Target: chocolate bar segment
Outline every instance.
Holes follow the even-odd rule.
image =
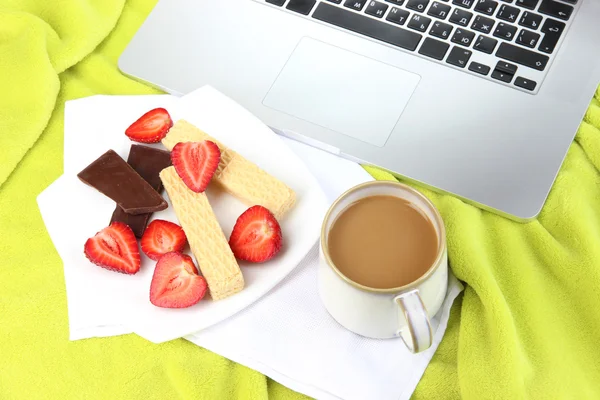
[[[135,215],[163,210],[167,208],[167,203],[159,193],[147,182],[113,150],[109,150],[78,174],[79,179],[83,182],[96,189],[116,202],[126,213]]]
[[[131,167],[159,193],[162,191],[162,182],[159,176],[161,170],[171,165],[171,158],[169,152],[151,147],[133,144],[130,150],[127,162]],[[136,237],[141,238],[145,231],[149,219],[152,213],[148,213],[135,215],[125,213],[119,206],[116,206],[111,218],[111,224],[116,221],[122,222],[128,225],[133,231]]]

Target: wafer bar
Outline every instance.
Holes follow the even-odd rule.
[[[166,151],[142,145],[132,144],[130,150],[127,162],[131,167],[159,193],[162,189],[162,183],[159,176],[160,171],[172,164],[171,161],[170,153]],[[117,221],[127,224],[132,230],[137,238],[141,238],[145,231],[149,219],[152,213],[148,213],[135,215],[125,213],[122,208],[117,205],[112,215],[110,223]]]
[[[160,177],[170,199],[178,219],[186,235],[191,249],[207,282],[213,300],[223,299],[242,290],[244,286],[244,280],[240,269],[221,228],[204,193],[196,193],[190,190],[176,173],[174,167],[169,167],[160,172]]]
[[[221,160],[212,180],[222,186],[224,190],[250,205],[262,205],[271,211],[277,219],[283,217],[286,212],[292,208],[295,202],[295,194],[293,190],[283,183],[237,153],[227,147],[193,125],[184,120],[179,120],[174,125],[162,142],[170,151],[178,142],[197,142],[205,140],[213,141],[219,146],[221,153]]]

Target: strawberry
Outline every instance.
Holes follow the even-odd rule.
[[[204,141],[200,142],[181,142],[176,144],[173,148],[171,154],[172,163],[177,173],[187,186],[193,191],[197,193],[204,192],[215,172],[219,163],[221,154],[218,146],[213,141]]]
[[[152,260],[158,260],[162,255],[173,251],[178,252],[182,251],[187,241],[186,235],[180,226],[171,222],[163,220],[153,220],[148,226],[140,242],[142,251]]]
[[[172,120],[167,110],[163,108],[156,108],[149,111],[143,115],[126,129],[125,134],[133,141],[144,143],[156,143],[163,139],[173,125]]]
[[[99,232],[93,237],[87,240],[84,247],[85,256],[93,263],[107,269],[127,274],[134,274],[138,272],[140,268],[140,256],[136,239],[133,232],[129,226],[121,222],[113,222],[110,226],[105,228]]]
[[[274,257],[280,251],[282,244],[282,235],[280,226],[278,222],[270,211],[264,207],[257,205],[251,207],[238,217],[230,237],[229,243],[235,257],[241,260],[250,262],[259,263],[267,261]]]
[[[159,259],[155,269],[150,288],[150,300],[153,305],[164,308],[185,308],[193,305],[199,302],[205,296],[207,289],[207,285],[206,281],[202,276],[198,275],[198,271],[190,256],[176,252],[169,252]]]

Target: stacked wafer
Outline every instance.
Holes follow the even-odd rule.
[[[160,177],[172,203],[178,219],[185,233],[192,251],[208,284],[213,300],[218,300],[229,296],[242,290],[244,286],[244,281],[241,271],[209,203],[205,193],[196,193],[189,189],[180,178],[173,167],[169,167],[160,172]]]
[[[205,194],[191,191],[172,166],[163,170],[160,174],[161,179],[188,240],[191,249],[208,284],[211,295],[214,300],[223,299],[242,290],[244,286],[244,279],[230,247],[221,229]],[[295,192],[282,182],[267,173],[254,164],[186,121],[180,120],[172,127],[162,142],[170,151],[180,142],[200,142],[208,140],[217,144],[221,153],[220,161],[212,180],[231,194],[250,205],[260,205],[271,211],[277,218],[281,218],[295,204]]]

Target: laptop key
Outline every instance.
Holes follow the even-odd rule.
[[[493,35],[500,38],[510,41],[513,39],[516,34],[518,28],[512,25],[503,23],[499,23],[496,28]]]
[[[314,18],[351,31],[388,43],[392,45],[412,51],[416,49],[422,38],[422,35],[405,29],[393,26],[363,15],[326,3],[319,3],[312,16]]]
[[[523,88],[527,90],[532,91],[534,90],[537,84],[536,82],[519,76],[515,80],[514,85]]]
[[[289,1],[286,7],[289,10],[297,12],[301,14],[308,15],[314,6],[316,2],[316,0],[289,0]]]
[[[491,54],[494,50],[498,42],[496,39],[491,38],[481,35],[479,35],[473,48],[476,50],[481,51],[488,54]]]
[[[534,48],[538,42],[540,38],[540,35],[534,32],[524,29],[522,29],[517,37],[517,38],[516,42],[527,47]]]
[[[447,39],[452,31],[453,27],[450,25],[442,22],[436,21],[435,21],[430,31],[429,32],[430,35],[443,39]]]
[[[432,3],[432,4],[428,11],[428,15],[430,15],[443,20],[447,17],[450,12],[451,8],[450,6],[441,3],[436,1],[437,2]]]
[[[545,34],[543,39],[539,46],[539,50],[550,55],[554,50],[566,25],[562,22],[547,18],[542,27],[541,31]]]
[[[392,7],[386,19],[391,22],[401,25],[404,25],[409,16],[409,12],[405,10],[397,8],[398,7]]]
[[[475,1],[476,0],[453,0],[453,4],[462,7],[467,8],[471,8]]]
[[[367,1],[368,0],[347,0],[344,2],[344,6],[355,10],[360,11],[362,10]]]
[[[490,70],[490,67],[476,62],[471,62],[468,69],[473,72],[475,72],[484,76],[488,74]]]
[[[502,5],[499,10],[496,16],[497,18],[510,22],[516,22],[517,19],[520,12],[518,8],[506,5]]]
[[[420,49],[419,48],[419,53],[438,60],[442,60],[444,57],[447,51],[450,46],[446,43],[438,40],[427,37],[424,41]]]
[[[479,16],[476,16],[471,28],[484,33],[491,33],[493,27],[495,22],[493,19],[488,18],[481,16],[477,15]]]
[[[475,33],[464,29],[458,28],[457,28],[451,40],[452,42],[457,43],[463,46],[469,47],[473,41],[474,37],[475,37]]]
[[[367,14],[372,15],[379,18],[382,18],[389,6],[383,3],[376,1],[370,1],[365,11]]]
[[[475,11],[488,15],[492,15],[496,9],[498,5],[499,4],[495,1],[491,0],[479,0],[474,9]]]
[[[516,72],[519,66],[502,61],[499,61],[496,66],[495,69],[510,74],[514,75]]]
[[[384,0],[386,1],[390,3],[391,3],[401,6],[404,2],[404,0]]]
[[[564,30],[566,26],[566,24],[560,21],[554,20],[550,18],[547,18],[542,27],[541,30],[542,33],[549,33],[559,35],[561,35]]]
[[[519,22],[519,25],[524,26],[530,28],[534,30],[537,30],[543,18],[541,15],[532,13],[533,12],[524,12]]]
[[[541,42],[539,47],[539,51],[549,54],[551,54],[554,50],[557,44],[560,39],[560,35],[550,33],[546,33],[544,36],[543,40]]]
[[[421,32],[425,32],[430,24],[431,23],[431,19],[423,16],[421,15],[414,14],[410,20],[407,26],[410,28],[417,30]]]
[[[451,15],[449,21],[462,26],[468,26],[469,23],[473,16],[471,12],[457,8],[455,8]]]
[[[266,0],[266,2],[277,6],[282,6],[285,2],[285,0]]]
[[[472,54],[472,51],[456,46],[454,46],[451,51],[446,61],[448,63],[456,66],[462,68],[466,66]]]
[[[343,1],[341,0],[326,0],[328,1],[336,4],[339,4]]]
[[[424,12],[428,5],[430,0],[409,0],[406,4],[406,8],[411,9],[418,12]]]
[[[492,73],[491,77],[506,83],[510,83],[511,82],[514,75],[506,73],[502,71],[495,69]]]
[[[553,0],[542,0],[538,12],[554,17],[564,20],[568,20],[573,12],[573,7]]]
[[[516,5],[532,10],[534,10],[539,2],[539,0],[516,0]]]
[[[523,65],[540,71],[544,70],[549,60],[549,57],[542,54],[538,53],[504,42],[500,44],[496,54],[497,57]]]

